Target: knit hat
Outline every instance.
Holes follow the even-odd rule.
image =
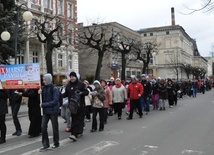
[[[117,78],[116,81],[121,81],[121,79],[119,78]]]
[[[49,73],[45,74],[43,76],[45,80],[47,85],[52,84],[52,75]]]
[[[73,71],[70,73],[70,76],[74,76],[74,77],[78,78],[76,73]]]
[[[101,86],[100,82],[97,80],[96,79],[93,83],[94,85],[97,84]]]
[[[146,77],[148,75],[145,74],[141,74],[141,77]]]
[[[131,79],[133,79],[137,80],[137,77],[135,75],[131,75]]]
[[[111,77],[110,80],[114,80],[114,77]]]

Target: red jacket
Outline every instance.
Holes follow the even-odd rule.
[[[130,83],[128,87],[128,94],[130,99],[134,99],[135,100],[140,99],[139,94],[142,95],[143,95],[144,91],[144,88],[141,83],[137,82],[138,83]]]

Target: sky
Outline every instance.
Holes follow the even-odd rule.
[[[171,25],[171,7],[175,7],[175,18],[176,24],[182,26],[192,39],[196,39],[199,51],[202,56],[210,56],[210,52],[214,51],[214,49],[211,48],[214,43],[214,10],[213,13],[196,12],[190,15],[185,15],[181,14],[191,12],[186,8],[192,8],[196,9],[202,6],[206,0],[77,0],[78,18],[78,23],[83,22],[85,26],[94,22],[96,23],[117,22],[134,30],[139,30],[145,28],[164,26],[168,26]]]

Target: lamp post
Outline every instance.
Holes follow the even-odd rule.
[[[20,10],[22,6],[25,6],[27,9],[28,10],[28,9],[27,5],[23,4],[22,4],[18,6],[17,9],[17,15],[15,27],[14,34],[14,44],[15,60],[15,64],[17,64],[17,46],[18,38],[19,26]],[[30,11],[25,11],[23,14],[23,18],[27,23],[27,21],[31,21],[33,17],[32,13]],[[5,31],[1,33],[1,39],[5,41],[8,41],[9,40],[11,36],[9,32],[7,31]]]

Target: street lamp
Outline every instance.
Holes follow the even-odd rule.
[[[22,6],[25,6],[27,9],[28,10],[28,9],[27,5],[23,4],[22,4],[18,6],[17,9],[17,16],[15,28],[14,35],[14,42],[15,48],[14,46],[15,56],[15,64],[17,64],[17,44],[18,38],[19,26],[19,22],[20,10]],[[30,11],[25,11],[23,14],[23,18],[27,23],[27,21],[31,21],[33,17],[32,13]],[[8,31],[5,31],[1,33],[1,39],[5,41],[8,41],[9,40],[11,35],[10,34]]]
[[[15,50],[14,48],[15,52],[15,64],[17,64],[17,45],[18,35],[19,29],[18,25],[19,27],[19,22],[20,10],[22,6],[24,6],[28,9],[27,5],[23,4],[22,4],[18,6],[17,11],[17,18],[15,28],[15,34],[14,32],[15,38]],[[33,17],[32,13],[29,11],[25,11],[23,14],[23,18],[27,23],[27,21],[31,21]]]
[[[1,33],[1,39],[4,41],[8,41],[9,40],[11,36],[9,32],[7,31],[5,31]]]

